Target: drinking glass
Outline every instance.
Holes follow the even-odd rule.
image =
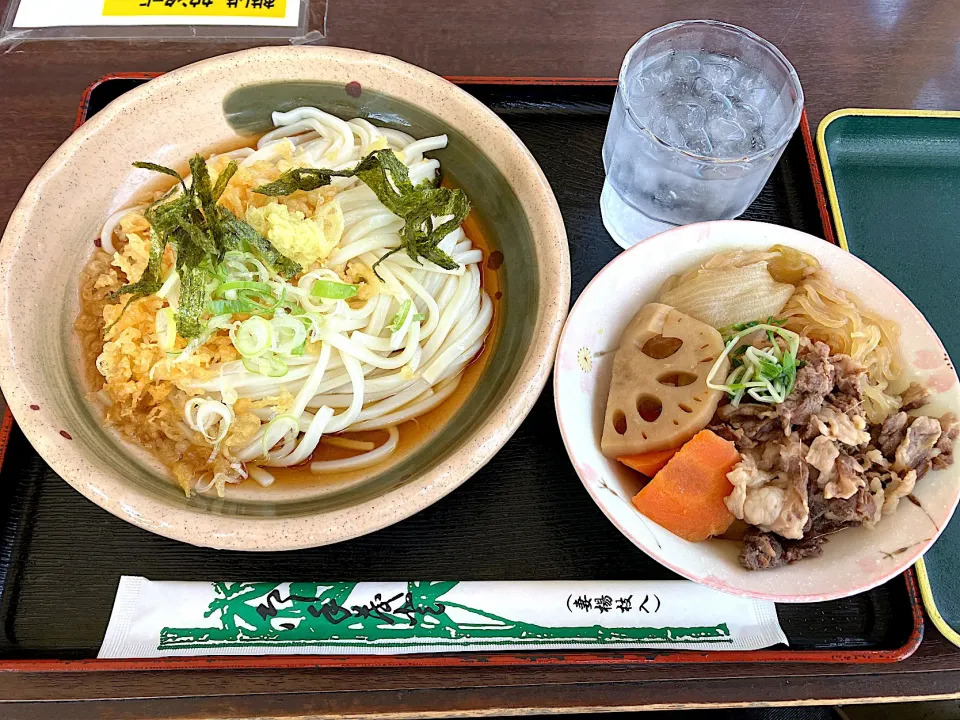
[[[800,122],[804,96],[795,69],[776,47],[745,28],[709,20],[675,22],[647,33],[628,52],[623,63],[602,150],[606,177],[601,196],[601,213],[608,232],[624,248],[673,226],[708,220],[731,219],[741,214],[758,195]]]

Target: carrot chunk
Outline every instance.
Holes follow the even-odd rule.
[[[740,460],[740,456],[733,444],[709,430],[703,430],[686,443],[633,499],[633,503],[642,514],[673,533],[691,542],[701,541],[726,531],[735,519],[722,500],[734,490],[726,476]]]
[[[616,459],[620,462],[648,477],[652,477],[656,475],[681,448],[677,447],[671,449],[647,452],[633,455],[619,456]]]

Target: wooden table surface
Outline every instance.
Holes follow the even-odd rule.
[[[806,92],[810,121],[815,125],[827,112],[844,106],[960,109],[960,13],[954,0],[594,0],[585,3],[574,0],[449,0],[433,3],[392,0],[329,0],[326,42],[393,55],[445,75],[615,77],[625,50],[648,29],[682,18],[707,17],[745,25],[778,45],[796,66]],[[755,704],[960,696],[960,653],[929,626],[922,646],[911,659],[893,666],[779,665],[654,665],[642,667],[539,667],[468,669],[317,669],[290,671],[0,674],[0,701],[16,701],[0,709],[2,718],[178,718],[394,715],[398,716],[496,714],[503,712]],[[163,71],[244,46],[234,43],[40,43],[26,43],[0,55],[0,223],[5,223],[29,179],[72,130],[80,93],[96,78],[116,71]]]

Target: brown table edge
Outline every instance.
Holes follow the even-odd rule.
[[[232,669],[351,668],[507,666],[528,665],[628,665],[736,662],[834,663],[875,664],[900,662],[910,657],[919,647],[923,639],[925,622],[915,571],[911,566],[902,576],[906,584],[914,628],[903,646],[888,650],[845,651],[829,650],[804,651],[772,650],[716,652],[674,651],[616,652],[518,653],[400,656],[339,655],[299,655],[174,657],[154,659],[0,660],[0,672],[92,672],[203,669]],[[460,85],[616,86],[616,78],[581,78],[446,76],[447,81]],[[826,241],[837,244],[809,122],[804,108],[800,120],[800,128]],[[86,120],[91,94],[102,83],[116,79],[149,80],[164,74],[157,72],[129,72],[104,75],[89,85],[82,94],[75,124],[75,131]],[[0,425],[0,468],[3,462],[14,420],[8,407]]]

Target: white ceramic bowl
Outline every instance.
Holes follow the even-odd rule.
[[[875,587],[907,569],[931,546],[951,517],[960,497],[960,464],[943,471],[931,472],[917,485],[914,494],[924,507],[903,501],[894,515],[882,519],[875,529],[852,528],[833,535],[825,545],[823,554],[780,569],[756,572],[744,570],[738,562],[739,542],[721,540],[689,543],[642,516],[630,502],[640,487],[637,474],[601,454],[599,444],[614,355],[623,329],[643,305],[654,300],[664,279],[718,252],[732,248],[765,249],[777,243],[814,255],[842,288],[858,295],[868,306],[900,324],[904,373],[936,392],[924,412],[931,415],[960,411],[960,386],[945,349],[919,310],[888,279],[854,256],[818,238],[781,226],[741,221],[720,221],[680,227],[645,240],[611,261],[584,290],[568,316],[555,363],[554,386],[558,419],[566,448],[585,488],[613,524],[640,549],[681,576],[724,592],[782,602],[815,602],[845,597]]]

